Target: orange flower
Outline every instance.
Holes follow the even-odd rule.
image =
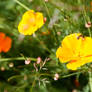
[[[10,37],[6,36],[5,35],[3,32],[0,32],[0,53],[3,52],[8,52],[11,47],[12,39]]]

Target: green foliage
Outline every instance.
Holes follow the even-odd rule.
[[[76,71],[71,71],[66,68],[65,64],[60,63],[58,59],[56,57],[56,51],[59,46],[60,45],[63,38],[67,35],[73,33],[80,32],[84,35],[90,36],[91,34],[92,27],[90,28],[85,27],[85,24],[92,21],[92,13],[90,9],[92,6],[90,5],[91,1],[89,0],[48,0],[48,3],[44,0],[19,0],[20,4],[15,0],[0,0],[0,32],[4,32],[7,36],[11,37],[13,41],[12,46],[9,52],[5,53],[0,53],[0,92],[76,92],[72,90],[77,90],[77,92],[92,92],[92,88],[90,88],[92,84],[91,82],[91,78],[92,76],[88,76],[88,72],[91,72],[91,64],[82,67]],[[35,36],[26,36],[22,35],[19,33],[17,28],[23,14],[26,10],[26,5],[29,9],[33,9],[33,10],[42,12],[45,18],[46,16],[47,20],[43,27],[41,28],[36,32],[35,31]],[[40,64],[37,64],[37,57],[41,57],[42,60]],[[58,80],[54,80],[55,74],[59,74],[59,78]],[[25,64],[25,60],[27,60],[31,61],[31,63],[27,65]],[[75,80],[78,80],[80,86],[76,86]],[[47,32],[44,36],[43,32]]]

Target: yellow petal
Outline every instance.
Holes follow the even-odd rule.
[[[60,61],[64,63],[69,61],[72,60],[76,59],[79,55],[80,50],[81,46],[81,40],[83,39],[78,39],[77,37],[82,34],[78,33],[74,33],[76,34],[72,34],[65,37],[62,42],[62,47],[63,48],[59,47],[56,53],[57,57],[61,60]]]
[[[79,54],[81,46],[81,40],[83,39],[78,39],[78,36],[82,34],[79,33],[74,33],[76,34],[72,34],[68,36],[66,36],[62,42],[62,47],[66,49],[69,55],[70,53],[71,55],[71,57],[77,57]]]
[[[80,54],[81,56],[85,56],[92,55],[92,38],[88,37],[85,37],[83,41],[82,39],[82,46]]]
[[[35,14],[36,18],[36,23],[38,28],[43,27],[41,26],[45,23],[44,22],[43,14],[39,12],[38,12]]]
[[[18,26],[18,28],[19,32],[25,35],[31,35],[36,31],[37,31],[38,28],[39,30],[40,26],[41,28],[44,23],[43,17],[42,13],[38,12],[36,13],[32,10],[30,10],[26,12],[25,11],[24,15],[23,15],[21,20]]]
[[[74,61],[75,62],[70,62],[66,65],[68,69],[72,70],[76,70],[80,67],[85,64],[85,61],[81,60],[81,58]]]
[[[65,63],[71,60],[72,57],[70,53],[69,55],[69,50],[65,48],[59,47],[56,52],[57,59],[58,57],[60,61],[60,62]]]
[[[65,37],[62,42],[62,47],[59,47],[57,50],[56,55],[60,60],[60,62],[64,63],[68,62],[68,64],[66,65],[68,69],[75,70],[87,63],[92,62],[92,38],[88,37],[84,37],[79,33],[74,33],[76,34],[72,34]]]
[[[78,59],[74,61],[76,62],[70,62],[66,65],[68,69],[75,70],[76,70],[80,67],[90,62],[92,62],[92,56],[88,56],[86,57],[82,57],[76,58]]]

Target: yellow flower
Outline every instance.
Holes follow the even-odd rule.
[[[43,14],[39,12],[35,12],[32,10],[28,10],[30,11],[25,12],[23,16],[22,15],[22,19],[19,24],[18,27],[19,32],[25,35],[32,35],[36,30],[37,32],[37,29],[41,28],[43,26],[44,22]]]
[[[62,46],[61,46],[57,49],[56,54],[57,58],[59,58],[60,62],[65,63],[67,63],[67,65],[66,65],[68,69],[75,70],[81,66],[87,63],[92,62],[92,38],[88,37],[84,37],[79,33],[76,33],[69,35],[64,38],[62,42]]]

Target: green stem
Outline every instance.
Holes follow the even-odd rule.
[[[65,75],[61,76],[60,77],[60,78],[64,78],[71,77],[71,76],[79,74],[83,72],[84,71],[79,71],[81,72],[77,72]],[[53,75],[51,74],[43,73],[39,75],[42,76],[48,76],[53,77]]]
[[[54,24],[54,28],[53,26],[54,30],[55,36],[56,43],[57,41],[57,46],[59,46],[59,41],[56,28]]]
[[[92,74],[89,70],[88,74],[89,72],[89,84],[90,92],[92,92]]]
[[[34,91],[33,90],[34,85],[35,86],[36,79],[35,81],[35,78],[32,84],[32,86],[30,92]]]
[[[20,91],[18,90],[25,88],[27,85],[27,83],[24,83],[24,84],[15,88],[15,91],[18,92]]]
[[[19,1],[18,0],[14,0],[15,2],[21,6],[28,11],[29,10],[30,10],[27,6],[23,4]]]
[[[80,72],[74,72],[76,73],[72,73],[67,75],[61,76],[61,78],[65,78],[78,74],[82,73]]]
[[[9,78],[8,77],[8,82],[12,80],[13,79],[23,77],[25,76],[20,75],[16,75],[14,76],[13,76]]]
[[[41,74],[38,75],[41,76],[48,76],[53,77],[53,75],[45,73],[41,73]]]
[[[48,15],[50,21],[50,13],[48,8],[44,0],[41,0],[43,3],[45,7],[45,9]],[[54,27],[55,30],[53,31],[52,31],[55,39],[57,42],[58,44],[58,39],[57,41],[58,37],[56,37],[57,33],[56,33],[56,29]],[[55,31],[55,32],[54,33],[54,31]],[[55,35],[54,36],[54,34],[55,34]]]
[[[36,79],[36,77],[39,75],[37,74],[34,75],[34,81],[33,79],[32,85],[30,91],[31,92],[32,92],[35,85]]]
[[[0,62],[5,61],[18,60],[25,60],[25,58],[23,57],[17,57],[15,58],[2,58],[1,57]],[[38,60],[35,58],[25,57],[28,58],[33,61],[34,61]]]
[[[45,0],[40,0],[42,1],[44,5],[49,18],[50,21],[50,13],[48,8],[45,2]]]
[[[88,28],[89,35],[91,38],[91,32],[90,28]]]
[[[85,22],[86,24],[89,20],[90,22],[90,19],[87,15],[86,13],[85,6],[83,6],[83,14]],[[88,28],[89,35],[91,38],[91,32],[90,28]]]

